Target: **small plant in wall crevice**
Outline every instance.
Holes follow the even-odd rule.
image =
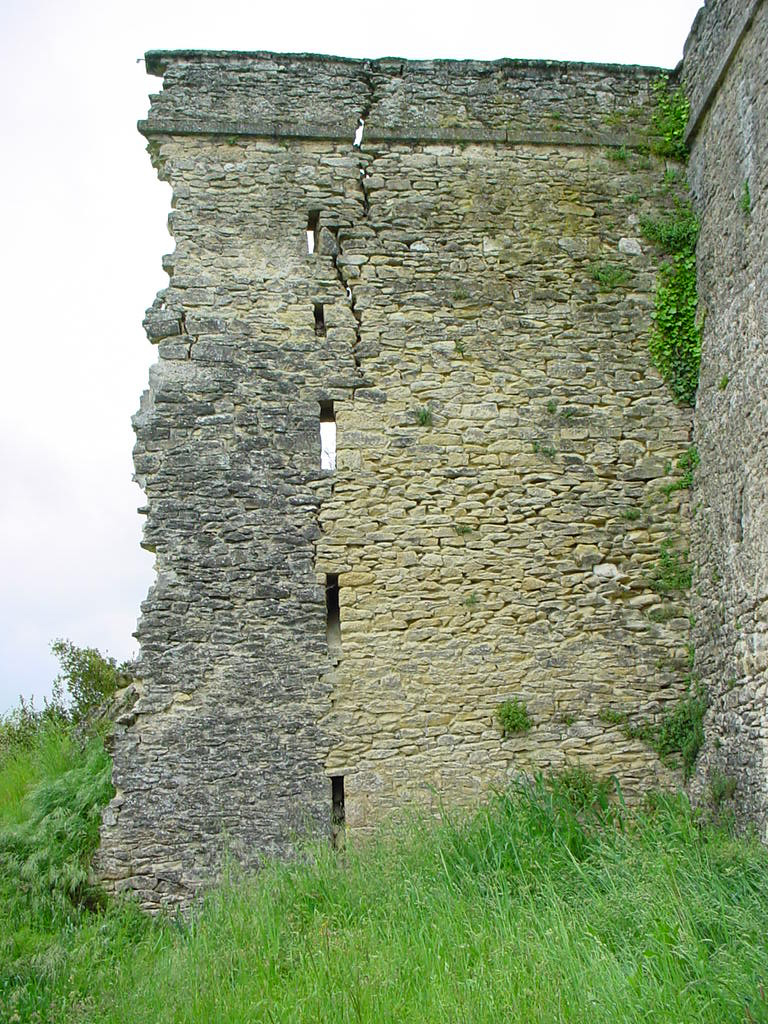
[[[752,205],[749,181],[745,180],[743,186],[739,202],[740,208],[745,217],[749,217],[751,212]]]
[[[496,718],[501,726],[504,737],[526,733],[531,729],[532,725],[525,703],[517,698],[501,702],[496,709]]]
[[[690,588],[692,580],[692,568],[688,558],[689,552],[685,550],[675,550],[672,546],[670,541],[664,541],[661,546],[659,559],[648,581],[651,589],[656,593],[662,595],[686,591]]]
[[[591,277],[598,283],[601,291],[609,291],[626,284],[629,280],[630,275],[627,268],[614,264],[598,261],[591,264],[589,269]]]

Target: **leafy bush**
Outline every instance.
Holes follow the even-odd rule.
[[[34,743],[40,732],[49,725],[54,725],[68,721],[68,711],[63,702],[61,691],[55,691],[53,697],[45,700],[43,708],[39,710],[35,708],[34,701],[21,698],[18,706],[0,718],[0,769],[15,755],[30,748]]]
[[[14,755],[34,747],[41,733],[52,727],[61,727],[68,723],[86,725],[90,719],[107,710],[110,700],[118,688],[130,681],[131,663],[118,664],[113,658],[102,656],[96,649],[79,647],[67,640],[58,640],[50,646],[59,661],[61,671],[54,681],[51,697],[45,698],[41,709],[36,708],[33,699],[21,698],[17,707],[0,717],[0,768]]]
[[[95,648],[80,648],[70,641],[61,639],[54,642],[50,647],[60,663],[61,671],[54,684],[69,693],[71,700],[71,717],[74,722],[79,722],[94,712],[105,707],[118,688],[127,683],[130,673],[128,662],[119,665],[114,658],[102,655]]]

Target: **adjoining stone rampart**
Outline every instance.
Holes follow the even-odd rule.
[[[700,299],[705,312],[701,377],[696,404],[695,436],[702,463],[696,485],[693,548],[697,568],[694,586],[696,665],[709,694],[710,707],[706,722],[706,744],[700,760],[695,789],[700,797],[726,798],[742,823],[753,822],[768,839],[768,400],[768,213],[768,63],[768,5],[740,0],[709,0],[698,17],[687,45],[682,74],[693,100],[689,176],[701,225],[697,254]]]
[[[114,889],[135,889],[146,907],[185,902],[200,884],[215,877],[227,849],[246,866],[291,851],[299,835],[337,832],[342,778],[346,828],[357,834],[406,804],[469,803],[520,773],[578,764],[619,778],[628,798],[675,777],[621,722],[658,719],[685,690],[688,598],[663,601],[649,583],[664,543],[685,546],[688,529],[687,491],[664,494],[670,468],[690,444],[691,411],[676,406],[648,358],[647,341],[658,256],[639,235],[639,217],[655,210],[665,162],[631,147],[648,133],[654,69],[520,62],[353,61],[305,56],[179,52],[148,55],[148,70],[165,78],[143,127],[158,173],[172,185],[175,252],[164,261],[171,280],[147,314],[146,328],[159,356],[136,420],[135,472],[148,497],[144,544],[156,553],[157,581],[143,606],[140,624],[142,695],[114,738],[116,797],[105,816],[98,871]],[[495,711],[507,699],[525,705],[531,730],[504,738]],[[338,426],[336,470],[320,468],[320,413]],[[327,628],[337,581],[341,641]],[[362,148],[351,145],[360,116],[366,121]]]

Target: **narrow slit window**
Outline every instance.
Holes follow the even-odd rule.
[[[329,649],[338,652],[341,645],[339,592],[339,582],[337,574],[326,574],[326,616],[327,638]]]
[[[306,231],[307,239],[307,246],[308,254],[313,254],[315,250],[316,246],[319,228],[319,210],[310,210],[308,216],[307,227]]]
[[[331,776],[332,798],[332,815],[331,819],[332,833],[332,843],[335,848],[339,848],[343,846],[345,822],[344,776]]]
[[[324,306],[320,303],[314,303],[313,307],[314,313],[315,334],[322,337],[326,336],[326,328],[324,314]]]
[[[336,470],[336,425],[333,401],[321,401],[320,406],[320,429],[321,451],[321,469],[330,470]]]

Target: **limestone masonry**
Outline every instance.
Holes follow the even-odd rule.
[[[619,723],[658,720],[687,692],[692,610],[698,668],[713,697],[697,786],[702,793],[713,769],[736,773],[740,813],[764,827],[768,806],[766,717],[766,432],[766,8],[758,2],[745,24],[741,3],[709,3],[690,39],[683,76],[693,102],[691,181],[703,224],[699,247],[700,291],[707,314],[695,437],[702,458],[693,492],[668,486],[692,438],[692,411],[676,404],[647,355],[660,251],[641,236],[640,219],[668,201],[662,181],[673,164],[646,151],[658,69],[542,62],[370,61],[268,53],[152,52],[146,69],[164,80],[141,127],[160,177],[173,188],[168,285],[148,312],[145,327],[159,354],[135,421],[135,474],[147,495],[144,545],[156,554],[157,580],[141,610],[139,698],[113,737],[115,797],[105,814],[98,870],[110,888],[135,890],[148,908],[185,902],[217,873],[226,852],[251,868],[265,855],[287,855],[302,836],[361,834],[403,806],[470,805],[519,774],[579,765],[618,778],[627,798],[683,778]],[[661,596],[650,584],[662,550],[686,553],[693,520],[694,589]],[[519,701],[530,719],[530,730],[504,736],[496,712],[505,701]],[[321,455],[320,423],[336,433],[335,469]],[[748,178],[753,209],[745,216],[738,199]]]
[[[695,414],[695,436],[702,462],[695,487],[692,544],[697,564],[692,593],[697,667],[707,687],[710,703],[694,792],[701,795],[715,774],[736,780],[735,807],[741,820],[756,823],[764,840],[768,838],[768,262],[768,8],[764,2],[709,3],[698,19],[685,50],[684,77],[692,101],[691,152],[688,174],[702,226],[697,251],[699,290],[705,311],[702,365]]]

